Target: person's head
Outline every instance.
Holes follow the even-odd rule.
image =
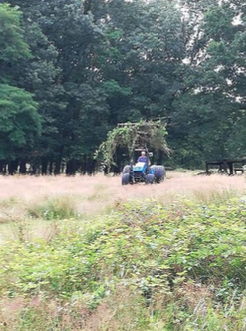
[[[141,154],[142,157],[145,157],[146,156],[146,152],[144,151],[142,151]]]

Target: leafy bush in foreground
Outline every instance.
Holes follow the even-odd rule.
[[[54,198],[49,198],[45,201],[41,201],[41,204],[40,202],[29,206],[27,208],[28,213],[31,217],[44,219],[47,220],[61,220],[65,219],[74,218],[78,216],[75,205],[74,201],[72,198],[64,197],[52,197]]]
[[[246,236],[245,222],[246,218],[246,202],[242,199],[234,199],[224,205],[197,205],[188,201],[178,208],[165,209],[162,205],[152,202],[120,207],[118,211],[89,223],[85,222],[74,231],[65,226],[61,234],[54,240],[49,243],[43,241],[8,244],[0,252],[0,270],[1,296],[15,299],[21,297],[25,299],[40,297],[44,300],[56,298],[56,302],[83,302],[83,306],[91,312],[99,309],[105,302],[109,305],[116,292],[121,288],[136,294],[136,306],[143,305],[143,309],[132,317],[135,322],[127,328],[114,328],[111,324],[111,330],[201,330],[201,324],[204,330],[225,330],[220,325],[225,317],[227,330],[243,330],[244,299],[246,258],[245,250]],[[120,311],[120,302],[115,310]],[[151,323],[157,326],[150,328]]]

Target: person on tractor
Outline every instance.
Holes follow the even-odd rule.
[[[138,159],[138,162],[143,162],[147,164],[147,169],[149,167],[150,163],[149,159],[146,155],[146,153],[147,152],[143,151],[142,150],[141,155]]]

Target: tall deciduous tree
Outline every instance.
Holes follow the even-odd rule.
[[[8,0],[11,6],[7,5],[5,0],[0,0],[1,5],[0,64],[0,82],[4,88],[8,85],[31,93],[38,105],[38,111],[42,124],[42,135],[32,139],[32,150],[23,147],[17,161],[32,163],[35,171],[39,169],[44,173],[58,173],[65,168],[68,174],[73,174],[78,170],[92,173],[95,169],[94,152],[106,137],[108,132],[116,127],[119,122],[137,122],[142,119],[165,118],[169,123],[167,141],[173,151],[173,164],[185,167],[194,167],[201,166],[206,158],[222,158],[232,156],[243,156],[246,152],[243,141],[245,134],[245,87],[246,83],[245,44],[245,5],[243,0],[222,1],[204,0],[179,0],[175,1],[161,0],[146,1],[142,0],[55,0],[51,1],[25,0]],[[117,155],[120,165],[123,159],[122,155]],[[22,15],[15,5],[20,7]],[[13,159],[17,157],[13,150]]]
[[[20,25],[20,13],[17,8],[11,8],[5,3],[0,6],[0,19],[1,23],[0,28],[0,91],[0,171],[2,171],[5,163],[9,161],[16,161],[27,148],[31,148],[34,144],[35,137],[40,134],[41,126],[40,118],[37,112],[37,103],[33,100],[33,96],[28,92],[16,86],[15,73],[15,67],[18,66],[18,62],[24,59],[31,59],[31,54],[30,49],[24,38],[24,33]],[[9,163],[9,170],[11,174],[14,168]],[[17,162],[14,167],[17,171]]]

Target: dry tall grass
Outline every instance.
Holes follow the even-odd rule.
[[[66,198],[73,200],[76,205],[78,212],[82,214],[92,214],[100,212],[110,207],[119,202],[136,199],[160,199],[167,202],[171,200],[176,196],[191,196],[203,200],[207,199],[216,192],[227,191],[236,191],[241,194],[245,191],[246,187],[245,177],[241,176],[236,176],[230,177],[222,175],[202,176],[196,176],[190,172],[184,173],[174,172],[170,172],[166,180],[162,183],[158,185],[148,185],[142,184],[125,186],[121,186],[121,177],[107,177],[100,174],[95,176],[85,176],[67,177],[63,176],[53,177],[27,177],[23,176],[7,177],[0,177],[0,207],[4,207],[5,210],[12,211],[20,207],[26,207],[35,203],[49,199],[56,198],[54,199],[68,197]],[[2,214],[0,218],[7,217]]]
[[[34,237],[40,237],[48,239],[53,235],[55,225],[41,220],[54,220],[75,218],[81,220],[112,209],[127,201],[153,199],[168,205],[178,200],[181,201],[185,198],[191,198],[205,203],[213,201],[220,203],[238,194],[242,195],[246,189],[246,182],[244,176],[237,176],[229,177],[224,175],[198,176],[191,172],[169,172],[167,178],[162,184],[154,185],[136,184],[138,185],[121,186],[121,176],[105,176],[101,174],[94,176],[80,176],[72,177],[60,176],[54,177],[50,176],[38,177],[20,176],[6,177],[0,176],[0,185],[2,189],[0,191],[0,243],[5,240],[22,239],[28,239]]]

